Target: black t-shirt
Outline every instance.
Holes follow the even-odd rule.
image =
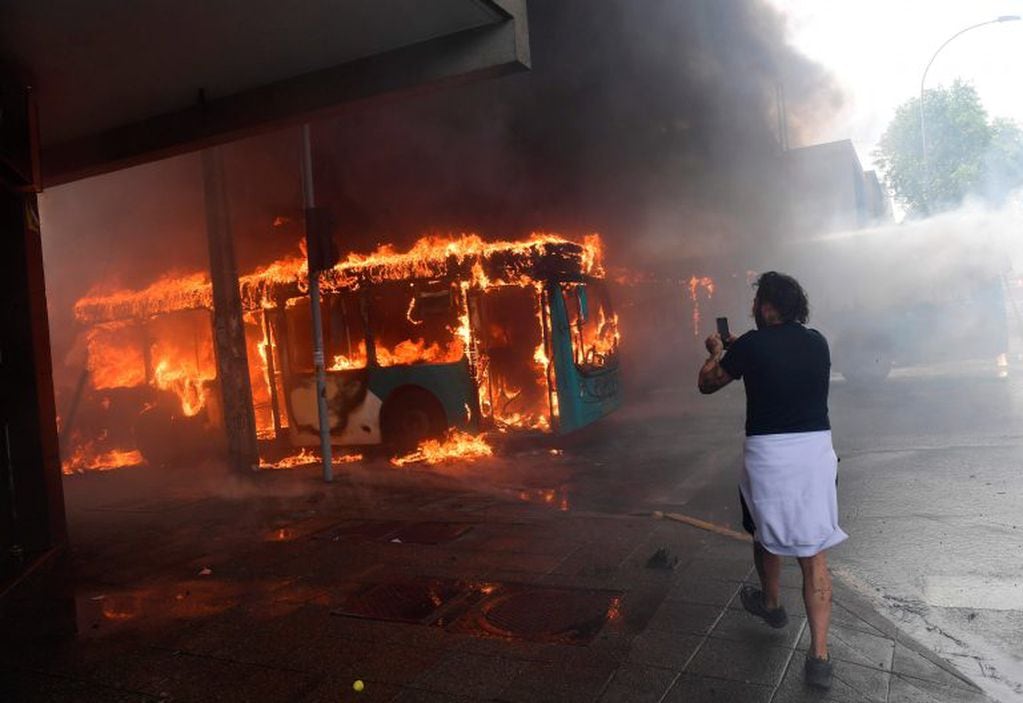
[[[743,378],[747,397],[746,436],[830,430],[827,404],[830,373],[830,355],[827,341],[820,333],[795,322],[770,326],[745,333],[731,345],[719,364],[734,379]]]

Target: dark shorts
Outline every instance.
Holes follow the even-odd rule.
[[[755,535],[756,527],[743,496],[741,490],[739,492],[742,515],[742,525],[745,531],[751,535]]]

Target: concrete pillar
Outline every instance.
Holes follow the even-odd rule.
[[[14,192],[0,185],[0,312],[0,509],[0,582],[5,584],[0,600],[0,654],[6,646],[19,646],[35,636],[67,635],[74,631],[75,603],[66,586],[68,577],[67,538],[62,479],[58,443],[39,221],[35,194]]]
[[[36,197],[31,193],[19,193],[0,186],[0,301],[0,422],[0,547],[3,561],[9,561],[12,550],[26,561],[41,553],[65,545],[66,531],[61,472],[58,444],[41,242]]]
[[[227,441],[227,458],[232,468],[247,472],[258,465],[259,457],[240,296],[237,268],[234,251],[221,149],[217,147],[202,151],[202,167],[210,269],[214,307],[213,316],[215,353]]]

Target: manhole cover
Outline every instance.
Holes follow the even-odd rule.
[[[472,524],[451,522],[422,522],[405,526],[396,532],[387,536],[389,541],[425,545],[432,545],[443,544],[454,540],[472,529]]]
[[[465,586],[460,583],[435,580],[374,584],[370,585],[351,595],[340,608],[331,612],[335,614],[370,619],[417,623],[426,623],[433,619],[434,614],[457,597],[465,592]]]
[[[313,539],[340,541],[353,539],[360,540],[377,540],[386,537],[395,531],[405,523],[394,521],[348,521],[329,527],[316,534]]]
[[[617,592],[525,587],[500,593],[482,604],[477,622],[482,629],[491,634],[534,641],[582,644],[594,639],[606,622],[620,618],[621,594]]]

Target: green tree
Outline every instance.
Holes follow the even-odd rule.
[[[999,118],[991,123],[991,140],[986,154],[984,194],[993,201],[1000,204],[1004,201],[1011,191],[1023,183],[1023,130],[1015,121]]]
[[[1016,124],[1008,120],[990,121],[975,89],[968,83],[958,80],[950,86],[925,91],[923,100],[926,141],[926,160],[922,148],[919,98],[913,98],[900,106],[881,139],[874,156],[885,175],[886,184],[912,214],[928,214],[958,206],[968,194],[977,193],[1001,200],[1013,188],[1023,183],[1023,134]]]

